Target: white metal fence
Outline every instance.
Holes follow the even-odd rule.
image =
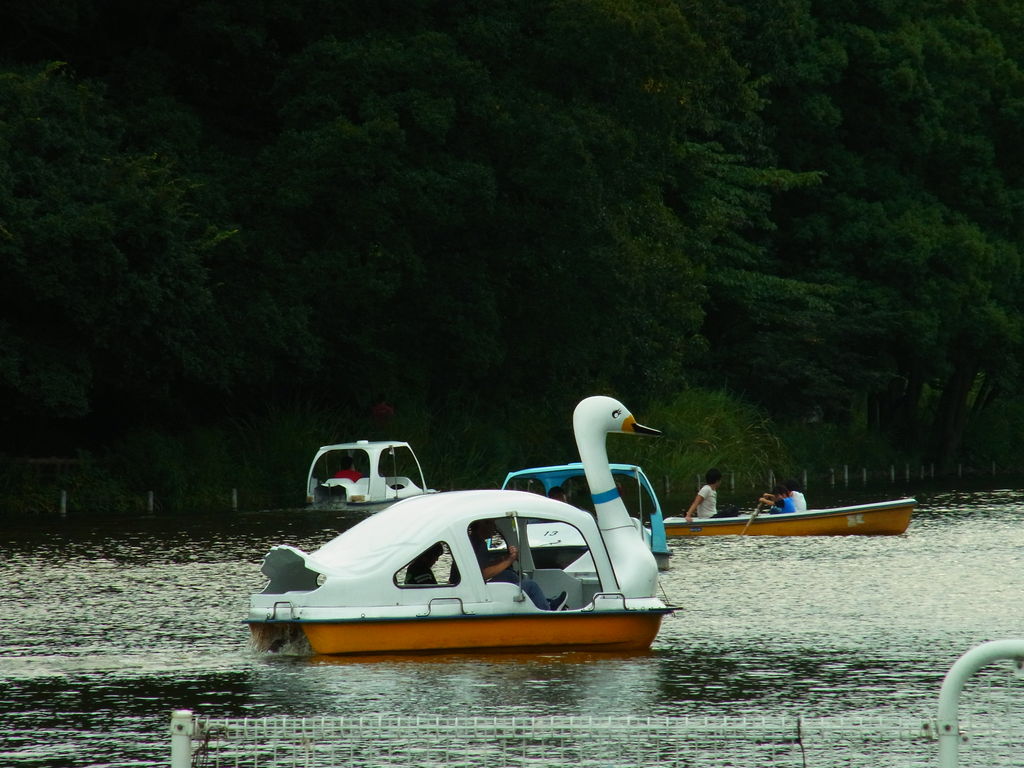
[[[1024,660],[1023,639],[990,642],[969,651],[952,667],[940,691],[938,713],[912,717],[812,718],[540,717],[524,718],[358,717],[211,719],[180,710],[172,714],[172,768],[479,768],[541,768],[569,766],[584,768],[791,768],[1010,768],[1024,765],[1024,699],[1021,679],[1014,673]],[[1014,668],[975,674],[991,661],[1015,659]]]

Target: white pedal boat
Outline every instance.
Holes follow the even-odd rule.
[[[287,545],[276,546],[265,556],[262,571],[271,580],[263,591],[251,596],[248,621],[257,650],[276,650],[295,640],[307,642],[315,654],[338,654],[432,652],[454,650],[543,650],[580,648],[618,651],[648,649],[669,609],[656,595],[658,569],[654,556],[621,501],[609,468],[604,436],[610,432],[659,434],[638,424],[620,402],[606,397],[591,397],[578,404],[573,418],[577,442],[595,502],[596,516],[532,493],[513,491],[463,491],[425,495],[402,500],[364,520],[310,554]],[[519,583],[485,581],[467,530],[472,523],[494,520],[503,540],[490,539],[497,557],[517,546],[519,578],[533,580],[549,598],[566,593],[565,610],[541,610],[529,599]],[[535,522],[549,522],[575,529],[588,549],[565,568],[536,568],[526,527]],[[427,577],[438,583],[407,583],[417,560],[429,550],[441,553]]]

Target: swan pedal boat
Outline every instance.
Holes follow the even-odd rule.
[[[897,535],[904,533],[908,527],[917,502],[914,498],[903,498],[897,500],[792,513],[769,514],[763,511],[752,519],[750,513],[733,517],[695,519],[688,524],[684,517],[669,517],[664,520],[667,536],[756,535],[780,536]]]
[[[399,500],[437,491],[427,488],[422,468],[410,444],[402,441],[385,440],[379,441],[359,440],[353,442],[324,445],[317,450],[310,464],[306,484],[306,502],[309,507],[371,514],[379,511]],[[357,480],[331,476],[341,467],[342,457],[348,457],[363,476]]]
[[[665,615],[674,611],[656,596],[658,569],[652,552],[623,504],[611,475],[605,444],[607,433],[660,434],[638,424],[618,400],[593,396],[579,403],[574,414],[574,429],[595,505],[596,515],[534,493],[505,490],[454,491],[406,498],[364,519],[310,554],[288,545],[274,546],[265,557],[261,571],[270,580],[262,592],[250,596],[248,618],[255,650],[312,651],[317,654],[364,654],[496,650],[506,651],[559,650],[637,651],[649,648]],[[566,593],[563,610],[540,610],[517,583],[485,581],[467,528],[482,520],[492,520],[501,536],[492,536],[487,546],[499,554],[510,545],[518,547],[519,578],[531,578],[549,599]],[[526,530],[536,522],[572,527],[586,544],[587,549],[566,567],[537,567]],[[431,552],[429,575],[416,567]],[[413,569],[427,579],[409,579]]]
[[[610,465],[613,478],[623,494],[632,517],[644,522],[644,535],[661,571],[669,570],[671,553],[668,547],[661,505],[651,483],[641,467],[631,464],[614,463]],[[507,473],[501,489],[532,490],[537,485],[546,497],[553,487],[561,487],[575,505],[583,505],[583,499],[577,499],[578,491],[585,491],[585,496],[589,498],[582,462],[523,469]],[[554,525],[533,524],[529,527],[530,543],[536,560],[543,554],[556,562],[563,562],[585,547],[585,542]]]

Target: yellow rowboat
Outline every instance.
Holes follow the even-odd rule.
[[[810,536],[861,535],[898,535],[907,531],[916,502],[912,497],[890,501],[793,513],[769,514],[763,511],[752,519],[750,514],[732,517],[697,519],[688,524],[684,517],[669,517],[664,520],[666,534],[671,537],[725,535]]]

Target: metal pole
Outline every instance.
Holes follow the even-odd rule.
[[[518,515],[514,512],[508,514],[512,519],[514,536],[516,541],[515,545],[520,552],[522,551],[522,542],[518,520]],[[516,571],[517,575],[517,585],[519,588],[519,594],[513,599],[517,602],[525,602],[526,596],[522,586],[522,561],[520,558],[519,565],[519,569]],[[643,528],[641,524],[640,528],[642,537]],[[505,546],[509,546],[508,541]]]
[[[171,768],[191,768],[192,764],[191,743],[194,725],[192,710],[176,710],[172,712],[170,729],[171,735]]]
[[[939,746],[939,768],[957,768],[960,737],[958,719],[959,697],[968,679],[977,671],[990,662],[1002,659],[1016,659],[1018,664],[1024,663],[1024,639],[1010,639],[986,642],[967,651],[954,663],[945,677],[940,691],[937,718],[937,726]]]

